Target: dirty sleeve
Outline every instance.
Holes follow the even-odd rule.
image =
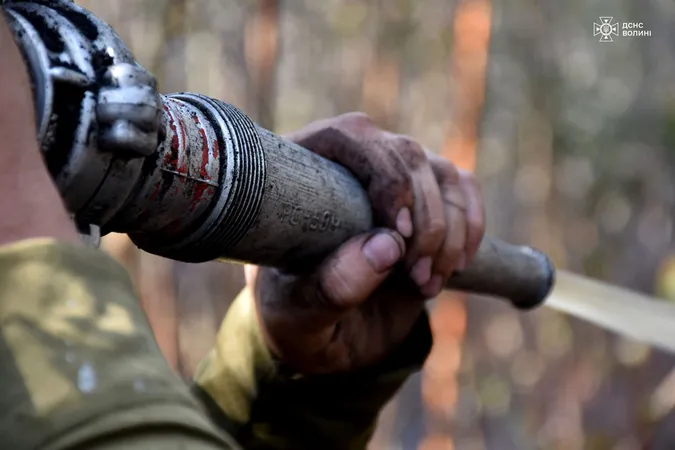
[[[193,389],[209,412],[214,422],[231,435],[246,449],[289,449],[364,450],[372,436],[379,412],[394,395],[410,375],[419,371],[431,348],[432,339],[427,313],[422,314],[406,341],[382,364],[357,373],[303,376],[294,373],[273,358],[263,340],[250,290],[244,289],[235,300],[221,326],[215,347],[198,368]]]
[[[160,448],[164,450],[193,449],[205,450],[238,448],[233,439],[215,427],[188,387],[171,369],[160,353],[126,271],[121,266],[101,251],[46,239],[33,239],[0,247],[0,423],[0,448],[18,450],[30,449],[59,450],[88,448],[96,450],[139,449]]]

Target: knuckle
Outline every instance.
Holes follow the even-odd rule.
[[[460,181],[459,169],[449,160],[445,158],[434,155],[430,155],[429,158],[433,172],[440,184],[448,187],[458,185]]]
[[[454,185],[459,183],[460,179],[460,172],[456,166],[450,161],[444,158],[438,163],[438,167],[442,175],[444,182]]]
[[[421,148],[415,139],[408,135],[399,134],[395,134],[392,138],[396,144],[403,148],[412,150],[417,151],[421,150]]]
[[[458,169],[456,167],[449,159],[441,157],[436,157],[431,160],[433,165],[442,172],[447,172],[458,173]]]
[[[343,142],[349,140],[348,135],[340,128],[334,124],[332,124],[324,128],[323,128],[316,133],[316,136],[318,136],[322,139],[325,139],[329,141]]]
[[[389,157],[388,171],[393,179],[399,180],[399,183],[404,185],[403,187],[407,188],[411,188],[412,184],[412,175],[406,165],[404,161],[399,155],[393,154]]]
[[[363,112],[349,112],[339,116],[339,121],[347,126],[360,128],[367,127],[373,127],[375,126],[373,121],[369,115]]]
[[[394,149],[403,156],[408,162],[419,162],[426,161],[427,158],[426,153],[420,144],[416,140],[409,136],[405,135],[397,135],[392,138]]]
[[[340,159],[340,155],[350,154],[358,150],[358,146],[355,142],[344,130],[333,124],[319,130],[304,142],[299,142],[299,144],[312,148],[314,152],[329,158],[336,158]]]
[[[466,170],[460,169],[456,169],[457,175],[460,180],[476,190],[480,189],[480,185],[478,179],[474,173]]]
[[[410,203],[412,199],[412,189],[413,181],[412,176],[405,164],[400,158],[393,156],[379,164],[379,172],[375,173],[370,185],[370,189],[373,193],[387,201],[391,198],[405,197],[405,203]]]
[[[458,208],[466,214],[466,201],[464,196],[461,190],[455,185],[446,184],[444,189],[442,193],[443,201],[446,206],[450,206]]]
[[[293,139],[295,143],[311,150],[312,152],[328,158],[333,158],[336,154],[340,154],[350,147],[351,140],[346,133],[333,123],[331,123],[305,135],[299,136]]]

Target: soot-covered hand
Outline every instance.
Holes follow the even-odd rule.
[[[363,113],[351,113],[313,123],[286,138],[350,169],[367,191],[373,206],[377,229],[349,240],[309,273],[290,275],[272,268],[247,267],[247,283],[254,292],[258,314],[268,346],[277,357],[296,370],[304,374],[348,372],[377,363],[406,338],[423,311],[424,301],[437,295],[453,272],[466,266],[477,250],[484,234],[484,211],[479,187],[473,174],[458,169],[450,162],[427,151],[413,138],[381,130]]]

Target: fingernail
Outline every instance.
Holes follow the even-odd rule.
[[[424,284],[428,282],[431,276],[431,271],[432,261],[431,257],[424,257],[417,261],[417,262],[413,267],[410,274],[412,278],[419,286],[423,286]]]
[[[362,249],[364,255],[370,265],[376,273],[381,273],[389,269],[398,262],[401,257],[401,248],[392,235],[388,233],[380,233],[370,238],[364,245]]]
[[[466,255],[465,253],[462,253],[456,265],[455,270],[460,271],[462,271],[466,269],[467,262]]]
[[[403,207],[398,213],[396,219],[396,224],[398,232],[404,237],[407,238],[411,237],[413,233],[413,227],[411,215],[410,211],[407,207]]]
[[[421,290],[424,295],[428,298],[432,298],[437,296],[441,291],[443,287],[443,277],[437,274],[432,276],[430,280],[423,286]]]

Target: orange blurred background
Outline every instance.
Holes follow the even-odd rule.
[[[673,235],[675,145],[675,7],[658,0],[583,3],[558,1],[416,0],[151,0],[78,0],[115,27],[143,65],[157,75],[163,92],[196,91],[234,103],[263,126],[282,134],[322,117],[360,109],[386,128],[411,135],[461,167],[476,171],[484,187],[489,233],[512,242],[537,246],[552,256],[558,266],[675,301],[675,273]],[[423,373],[411,379],[383,413],[371,447],[391,449],[544,450],[675,448],[673,357],[549,310],[522,314],[497,301],[446,292],[430,305],[435,344]],[[212,263],[195,265],[169,261],[136,250],[123,235],[109,235],[103,247],[126,265],[133,277],[163,352],[177,371],[188,378],[213,341],[221,319],[244,281],[241,266]],[[599,43],[591,25],[603,14],[625,21],[642,21],[652,32],[651,38],[617,38],[613,44]]]

